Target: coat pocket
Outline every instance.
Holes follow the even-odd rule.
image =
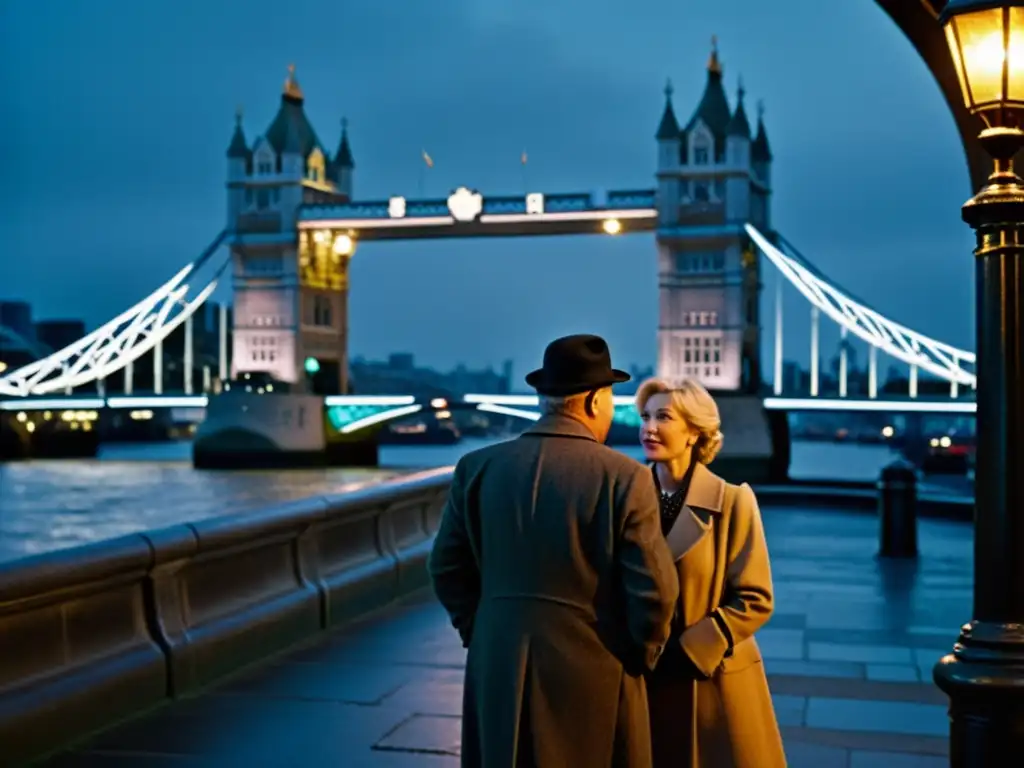
[[[754,637],[749,637],[734,647],[733,653],[723,660],[720,667],[720,674],[733,674],[744,670],[763,661],[762,655]]]

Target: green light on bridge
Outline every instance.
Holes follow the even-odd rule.
[[[313,357],[307,357],[304,362],[304,368],[307,374],[314,375],[319,372],[321,367],[319,361]]]

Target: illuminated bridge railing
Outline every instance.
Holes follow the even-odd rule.
[[[523,394],[468,394],[453,402],[443,398],[418,398],[413,395],[328,396],[323,399],[328,422],[344,435],[375,425],[412,415],[427,410],[438,411],[467,408],[534,421],[540,418],[538,396]],[[764,409],[779,411],[883,412],[894,413],[973,414],[977,411],[975,401],[964,400],[908,398],[870,399],[816,397],[770,397],[764,398]],[[118,410],[161,409],[201,409],[208,405],[208,396],[155,395],[151,396],[65,397],[16,398],[0,401],[0,411],[62,411],[111,409]],[[640,421],[634,406],[634,395],[614,396],[615,422],[631,427],[639,427]]]

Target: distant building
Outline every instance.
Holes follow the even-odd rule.
[[[32,310],[30,304],[20,301],[0,301],[0,371],[8,373],[12,370],[32,362],[48,354],[50,350],[37,342],[35,331],[32,321]]]
[[[660,306],[658,341],[658,374],[669,377],[695,376],[711,389],[755,391],[760,386],[760,256],[743,229],[748,222],[771,237],[770,205],[772,155],[760,109],[755,135],[748,121],[742,83],[738,87],[736,107],[731,109],[723,84],[723,68],[715,47],[709,59],[704,94],[688,122],[681,128],[673,110],[671,84],[666,89],[666,104],[656,136],[658,147],[658,250]]]
[[[389,356],[388,361],[369,361],[362,358],[355,358],[351,364],[351,376],[355,393],[394,394],[413,394],[419,396],[455,396],[471,393],[494,394],[506,394],[510,392],[512,367],[512,361],[505,361],[501,373],[495,372],[491,367],[481,370],[471,370],[461,364],[446,374],[431,368],[416,367],[413,354],[407,353],[397,353]]]
[[[86,334],[85,322],[79,320],[46,320],[35,323],[35,336],[39,343],[46,346],[50,351],[58,351],[82,339]]]
[[[0,326],[4,326],[29,341],[35,341],[35,334],[32,319],[32,312],[31,305],[26,302],[18,301],[0,301]]]

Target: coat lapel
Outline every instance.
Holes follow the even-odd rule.
[[[725,482],[700,463],[694,469],[690,486],[680,514],[665,538],[675,562],[684,557],[713,527],[713,516],[721,513],[725,492]]]

